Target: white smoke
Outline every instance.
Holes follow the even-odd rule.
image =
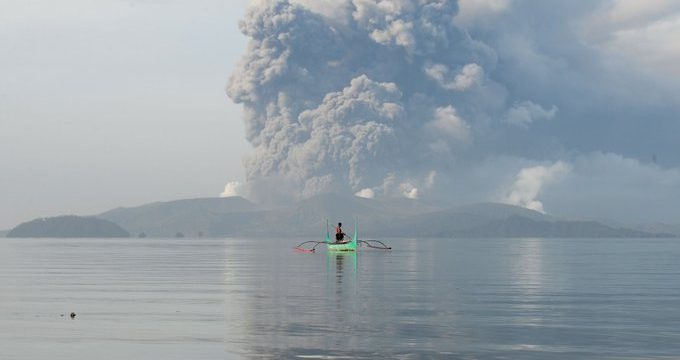
[[[245,185],[238,181],[233,181],[229,182],[225,185],[224,190],[220,195],[220,197],[246,196],[245,195]]]
[[[359,196],[358,197],[371,199],[375,198],[375,194],[374,190],[369,188],[365,188],[355,193],[355,196]]]
[[[510,191],[502,200],[505,203],[523,207],[545,213],[543,205],[537,198],[543,188],[547,185],[559,180],[562,177],[571,171],[571,165],[559,161],[550,166],[537,166],[522,169],[517,175],[514,183]]]
[[[406,182],[400,184],[401,195],[406,198],[411,199],[418,199],[420,196],[418,188],[411,184],[411,183]]]

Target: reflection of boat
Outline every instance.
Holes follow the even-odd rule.
[[[356,275],[357,267],[357,251],[342,251],[332,252],[332,251],[327,253],[327,261],[328,269],[335,268],[337,277],[341,277],[344,275],[348,275],[352,274]],[[332,273],[330,270],[328,274]]]
[[[347,314],[358,314],[359,298],[357,293],[358,289],[357,283],[358,279],[358,251],[328,251],[326,254],[326,277],[326,286],[328,293],[326,297],[328,300],[334,302],[334,308],[339,311],[334,312],[336,322],[341,323],[346,320]]]

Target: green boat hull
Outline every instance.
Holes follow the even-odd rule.
[[[329,251],[356,251],[357,246],[357,242],[353,239],[351,242],[342,244],[328,243],[327,246]]]

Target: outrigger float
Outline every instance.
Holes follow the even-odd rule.
[[[324,241],[306,241],[297,245],[294,249],[301,252],[314,253],[318,245],[326,245],[329,252],[356,252],[358,245],[365,245],[370,248],[385,250],[390,250],[392,249],[382,242],[377,240],[360,240],[358,237],[358,221],[355,221],[354,232],[353,236],[351,236],[350,240],[340,242],[332,241],[329,230],[328,221],[326,221],[326,233]]]

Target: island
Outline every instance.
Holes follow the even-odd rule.
[[[40,218],[20,224],[11,230],[7,235],[8,238],[123,238],[131,236],[127,231],[112,221],[90,216],[82,216],[66,215],[48,218]]]

